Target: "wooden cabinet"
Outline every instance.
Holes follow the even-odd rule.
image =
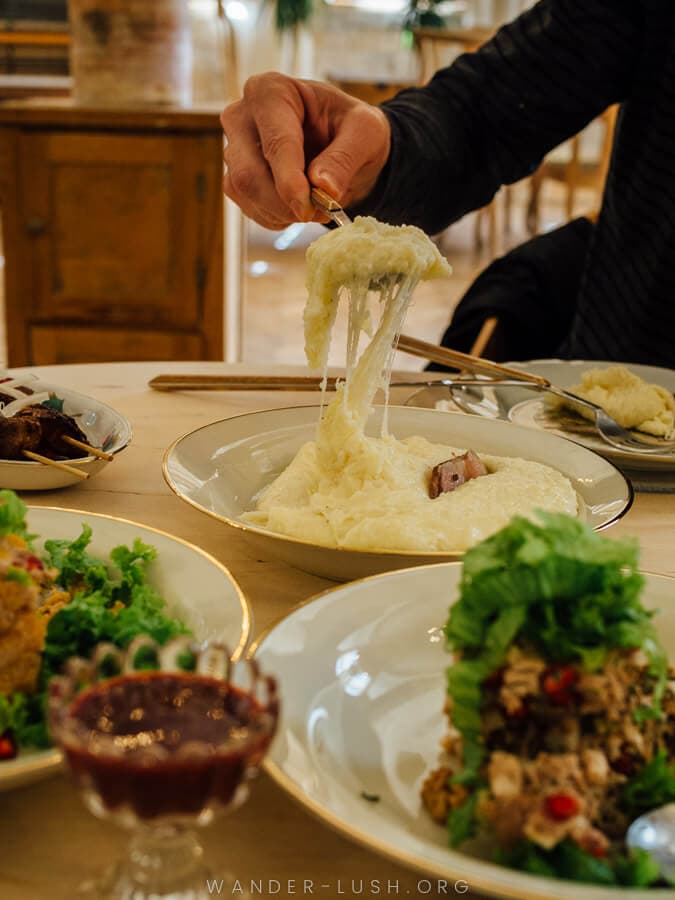
[[[68,101],[0,104],[0,196],[6,264],[6,306],[9,364],[14,365],[145,359],[220,359],[223,355],[223,254],[222,139],[217,113],[80,110]]]

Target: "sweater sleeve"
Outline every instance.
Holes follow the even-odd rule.
[[[487,204],[502,184],[510,184],[534,172],[547,152],[577,132],[610,105],[628,97],[639,62],[643,12],[641,3],[634,0],[542,0],[503,29],[477,52],[460,56],[452,65],[439,71],[426,87],[404,91],[382,106],[391,124],[392,144],[389,159],[371,195],[352,213],[370,214],[390,223],[413,223],[434,234],[469,211]]]

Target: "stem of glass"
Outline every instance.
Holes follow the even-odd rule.
[[[200,897],[205,888],[208,871],[203,863],[203,849],[194,831],[177,825],[166,824],[159,826],[143,826],[137,829],[130,843],[125,869],[126,879],[138,890],[138,896],[161,896],[183,892]]]

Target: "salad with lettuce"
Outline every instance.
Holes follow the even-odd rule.
[[[423,802],[434,819],[447,827],[450,846],[457,846],[478,835],[489,835],[502,863],[537,874],[604,885],[645,886],[659,883],[659,869],[647,854],[627,850],[625,836],[629,823],[643,812],[675,800],[675,674],[660,643],[651,612],[642,603],[643,578],[638,571],[638,547],[632,540],[609,540],[572,517],[542,512],[536,521],[519,518],[466,554],[458,601],[451,607],[444,633],[455,660],[448,669],[446,709],[449,727],[439,767],[428,775],[422,789]]]
[[[44,552],[38,553],[34,547],[35,536],[28,534],[25,505],[12,491],[0,491],[0,760],[12,758],[23,748],[45,748],[50,744],[45,721],[46,690],[49,681],[72,656],[88,656],[98,642],[107,641],[125,649],[138,634],[148,635],[160,644],[189,631],[184,624],[166,615],[164,600],[148,582],[148,565],[156,556],[156,550],[137,539],[131,546],[118,546],[112,550],[108,559],[99,559],[88,552],[92,534],[90,527],[84,523],[80,536],[72,541],[47,539],[44,544]]]

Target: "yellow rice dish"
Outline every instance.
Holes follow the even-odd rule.
[[[672,393],[660,385],[648,383],[624,366],[616,365],[601,369],[599,368],[589,370],[582,374],[582,382],[568,390],[600,406],[621,425],[626,428],[638,430],[657,437],[670,438],[675,437],[675,399]],[[577,406],[573,409],[588,418],[592,418],[592,413]]]

